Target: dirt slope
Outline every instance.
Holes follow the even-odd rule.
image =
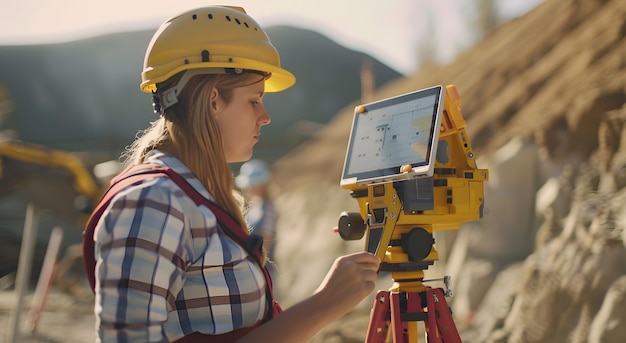
[[[625,337],[624,282],[626,267],[624,206],[626,154],[626,135],[622,135],[626,112],[626,2],[618,0],[548,0],[530,13],[499,28],[484,41],[461,55],[450,65],[434,67],[388,85],[374,95],[379,99],[438,84],[456,84],[462,99],[464,115],[468,122],[467,129],[480,162],[489,167],[491,175],[486,205],[492,208],[484,219],[458,232],[471,232],[471,238],[456,239],[453,252],[463,251],[462,256],[451,256],[447,269],[455,271],[461,291],[453,300],[453,307],[459,308],[456,320],[466,342],[616,342],[618,337]],[[353,104],[338,114],[333,122],[312,141],[275,164],[277,202],[282,215],[279,223],[278,262],[283,272],[278,286],[285,304],[292,303],[314,290],[327,267],[337,254],[362,248],[358,242],[343,242],[330,230],[342,210],[356,210],[356,203],[338,185],[349,132]],[[365,303],[358,310],[318,337],[319,342],[362,342],[370,303]],[[451,247],[451,240],[440,241]]]

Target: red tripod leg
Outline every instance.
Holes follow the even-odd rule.
[[[403,294],[406,296],[406,308],[402,315],[403,327],[404,340],[400,342],[412,343],[419,342],[418,335],[418,322],[426,320],[426,315],[424,312],[424,307],[419,292],[407,292]]]
[[[390,308],[390,301],[389,292],[384,290],[379,290],[376,296],[372,310],[371,309],[370,321],[366,338],[366,343],[384,343],[387,338],[391,315]]]
[[[392,292],[390,296],[391,298],[391,320],[393,340],[394,343],[408,342],[407,330],[407,326],[406,322],[401,319],[403,311],[400,304],[400,294],[397,292]]]
[[[449,343],[461,343],[460,337],[454,322],[442,289],[440,288],[426,290],[426,303],[428,311],[428,319],[426,324],[428,335],[428,343],[438,343],[442,342]]]

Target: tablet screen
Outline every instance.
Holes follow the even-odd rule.
[[[356,107],[346,157],[341,184],[360,184],[408,179],[433,175],[436,150],[446,88],[439,86],[430,88],[409,93]],[[411,165],[411,171],[403,173],[399,170],[405,165]]]

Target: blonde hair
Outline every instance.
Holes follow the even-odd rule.
[[[240,193],[234,189],[232,172],[229,167],[224,153],[222,137],[217,123],[214,118],[210,99],[213,88],[217,89],[219,94],[226,103],[231,102],[233,90],[239,87],[246,86],[264,79],[258,80],[258,75],[245,73],[240,75],[221,74],[203,75],[198,75],[191,78],[178,97],[180,102],[169,109],[134,141],[125,154],[126,164],[139,164],[143,162],[147,153],[154,149],[158,149],[171,154],[175,156],[191,170],[213,197],[216,203],[233,216],[243,228],[248,228],[244,217],[244,200]]]

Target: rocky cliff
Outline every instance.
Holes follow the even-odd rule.
[[[531,12],[501,27],[479,44],[461,55],[450,65],[432,67],[379,89],[374,96],[379,99],[439,84],[455,84],[461,96],[468,132],[481,168],[489,168],[491,177],[486,186],[486,210],[484,219],[463,225],[459,231],[436,233],[440,261],[426,272],[427,277],[452,275],[455,294],[449,301],[464,342],[621,342],[626,335],[626,124],[626,2],[617,0],[548,0]],[[278,284],[279,298],[287,306],[312,293],[337,254],[362,249],[363,242],[343,242],[332,230],[341,211],[358,209],[356,202],[338,185],[349,132],[354,103],[341,111],[330,125],[318,133],[314,140],[276,163],[274,188],[280,213],[276,260],[282,272]],[[318,336],[318,342],[362,342],[368,322],[368,314],[371,303],[369,298],[354,311]],[[381,274],[380,287],[387,288],[391,281]]]

